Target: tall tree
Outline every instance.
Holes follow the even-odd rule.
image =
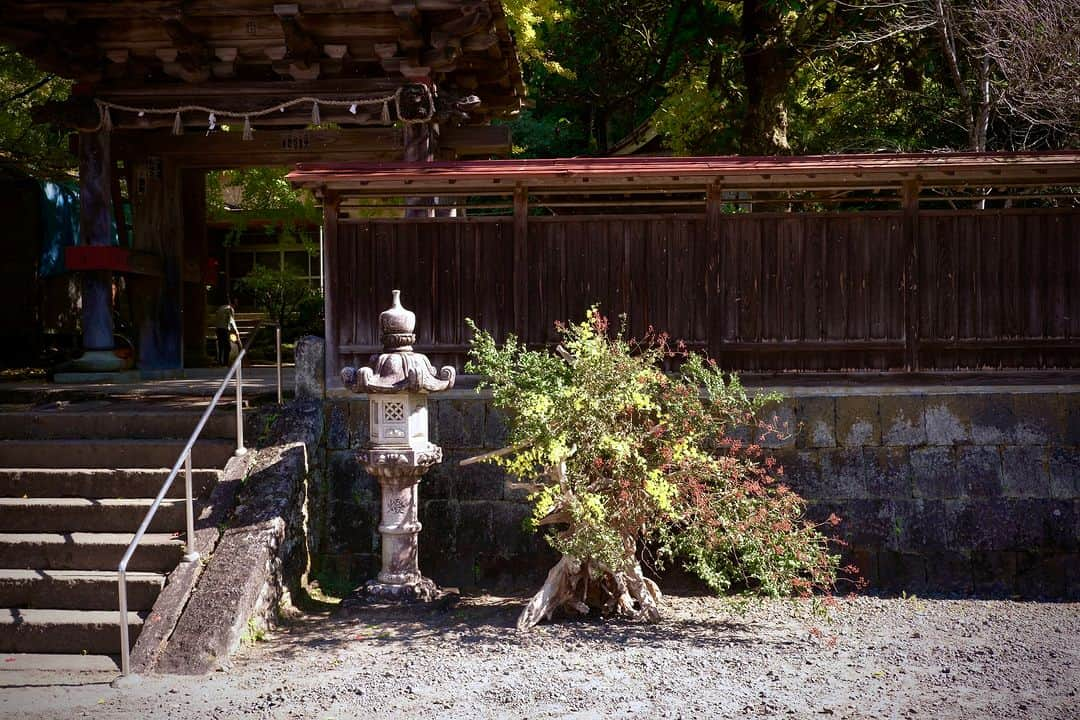
[[[942,86],[948,88],[956,100],[956,111],[951,120],[961,125],[967,134],[967,150],[986,151],[994,140],[1003,147],[1075,143],[1080,120],[1080,102],[1077,90],[1080,85],[1080,6],[1075,0],[869,0],[852,9],[871,17],[871,28],[854,34],[845,43],[848,47],[877,44],[898,37],[916,37],[936,49],[939,60],[935,69],[941,74]],[[995,120],[1001,124],[998,138],[991,138]]]
[[[666,93],[665,84],[702,51],[697,42],[704,8],[699,0],[563,0],[555,11],[533,14],[541,20],[531,28],[537,44],[525,59],[526,83],[536,101],[536,107],[515,124],[516,135],[529,141],[525,154],[603,154],[621,137],[649,116]]]

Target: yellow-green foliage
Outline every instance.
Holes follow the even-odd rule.
[[[483,385],[491,389],[495,406],[509,413],[511,452],[493,460],[511,473],[539,483],[531,522],[555,525],[547,540],[560,552],[618,572],[630,570],[638,541],[654,542],[661,557],[678,557],[718,592],[733,589],[773,596],[799,594],[833,586],[837,562],[817,527],[803,519],[804,502],[776,479],[780,471],[757,448],[733,439],[735,428],[753,425],[756,412],[776,396],[750,396],[737,379],[699,356],[671,350],[662,335],[635,342],[612,330],[595,307],[583,322],[562,328],[561,354],[528,350],[512,336],[501,345],[470,322],[474,337],[467,370],[484,376]],[[665,374],[661,363],[682,360],[679,373]],[[563,466],[566,473],[550,471]]]
[[[506,14],[508,23],[513,33],[517,51],[522,60],[539,62],[547,71],[573,78],[574,74],[548,55],[542,45],[538,30],[543,23],[560,21],[565,14],[565,10],[557,0],[504,0],[503,7]]]

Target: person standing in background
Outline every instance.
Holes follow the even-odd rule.
[[[214,317],[214,325],[216,333],[216,347],[217,355],[216,359],[219,364],[228,366],[231,346],[229,335],[230,329],[235,326],[234,309],[227,299],[217,310]]]

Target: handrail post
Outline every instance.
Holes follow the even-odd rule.
[[[236,456],[243,456],[247,451],[244,445],[243,412],[242,379],[242,359],[238,359],[241,361],[237,363],[235,379],[236,385],[236,427],[237,447],[235,453]]]
[[[128,610],[126,587],[126,568],[122,565],[118,573],[118,586],[120,621],[121,647],[121,673],[125,676],[130,673],[130,664],[129,631],[127,620]]]
[[[282,337],[280,324],[275,329],[276,353],[276,369],[277,391],[277,402],[279,405],[283,404],[282,373]]]
[[[170,471],[166,479],[135,533],[117,567],[118,595],[120,616],[121,656],[121,671],[123,676],[130,675],[130,637],[128,625],[128,607],[126,587],[126,572],[130,561],[140,541],[149,528],[151,521],[179,473],[182,464],[184,468],[187,535],[185,561],[194,561],[200,557],[195,548],[194,509],[192,479],[192,456],[193,448],[207,422],[227,390],[229,381],[235,371],[236,387],[237,455],[244,455],[248,450],[244,447],[243,426],[242,361],[247,349],[241,346],[240,352],[219,385],[209,404]],[[251,335],[259,329],[258,323]]]
[[[185,464],[185,487],[187,532],[186,541],[186,552],[184,556],[184,561],[191,562],[198,560],[200,556],[196,548],[195,543],[196,539],[194,525],[192,478],[192,451],[190,450],[186,453]]]

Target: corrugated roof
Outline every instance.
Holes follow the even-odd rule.
[[[315,188],[363,191],[392,190],[489,190],[520,185],[536,188],[659,186],[699,186],[718,183],[726,187],[754,186],[759,187],[837,185],[856,186],[895,185],[906,180],[919,180],[925,183],[982,185],[1080,182],[1080,151],[1035,153],[947,153],[802,156],[626,157],[432,162],[428,163],[374,163],[300,164],[288,177],[296,185]]]

